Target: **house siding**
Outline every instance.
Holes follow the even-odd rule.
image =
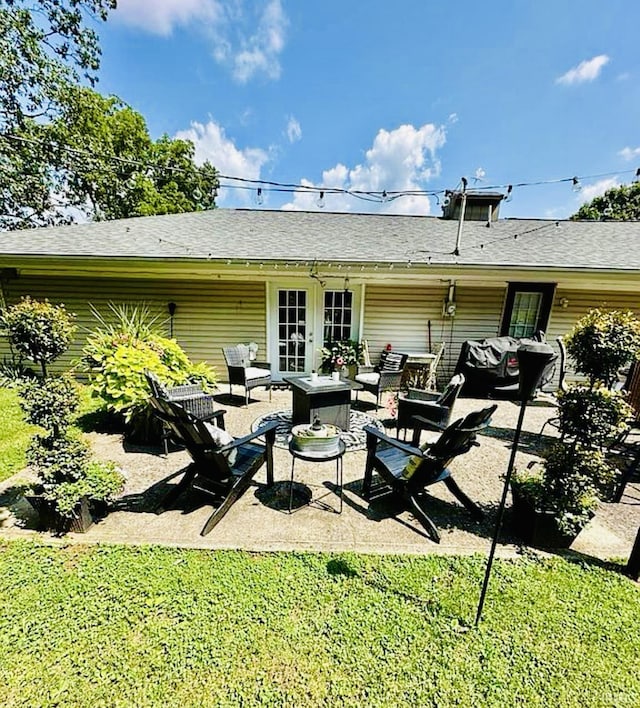
[[[443,317],[442,311],[448,290],[448,282],[441,285],[420,287],[378,286],[368,285],[366,289],[363,339],[368,341],[372,359],[389,343],[398,351],[428,351],[428,323],[431,322],[431,344],[434,352],[444,340],[445,352],[438,373],[438,380],[446,379],[452,375],[456,365],[461,345],[464,340],[497,336],[506,287],[470,287],[459,284],[456,288],[455,299],[457,307],[455,317]]]
[[[266,308],[264,283],[218,281],[214,282],[135,279],[90,279],[78,277],[26,277],[5,283],[4,291],[7,304],[16,303],[22,296],[29,295],[37,299],[47,298],[54,303],[64,303],[68,310],[77,316],[78,333],[70,349],[57,363],[58,368],[68,367],[72,362],[78,360],[88,332],[96,328],[97,322],[90,309],[90,303],[101,313],[109,313],[108,303],[147,304],[153,314],[158,315],[168,337],[169,329],[168,302],[176,302],[173,335],[193,361],[206,361],[217,368],[219,380],[227,381],[227,371],[220,348],[240,342],[256,341],[263,356],[266,351]],[[2,354],[8,354],[8,344],[2,341]]]

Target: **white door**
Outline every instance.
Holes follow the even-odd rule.
[[[321,360],[320,350],[326,343],[347,339],[357,339],[359,291],[325,288],[316,283],[311,283],[305,287],[273,284],[270,288],[269,322],[270,326],[269,346],[273,377],[277,380],[283,376],[307,373],[320,368]]]

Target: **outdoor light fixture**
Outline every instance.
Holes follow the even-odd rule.
[[[324,191],[320,191],[319,196],[317,200],[317,206],[320,208],[324,208],[325,204],[324,193],[325,195]]]
[[[256,201],[257,205],[262,205],[264,200],[263,199],[262,188],[258,188],[257,191],[256,197]]]
[[[494,557],[502,523],[506,501],[518,446],[527,402],[532,399],[541,380],[546,366],[552,361],[555,355],[551,347],[547,343],[531,341],[520,345],[517,350],[519,369],[519,398],[521,405],[513,440],[512,448],[504,483],[503,491],[498,510],[492,544],[487,563],[485,575],[475,619],[475,627],[479,624],[490,577]]]
[[[582,186],[577,176],[572,177],[572,191],[577,192],[581,191],[582,187]]]
[[[175,313],[177,308],[176,302],[168,302],[167,307],[170,318],[169,320],[170,338],[173,338],[174,318]]]

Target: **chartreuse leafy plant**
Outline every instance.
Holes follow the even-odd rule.
[[[638,588],[634,583],[600,564],[549,558],[497,559],[481,627],[464,631],[473,620],[486,561],[483,557],[401,556],[307,553],[260,553],[104,545],[55,547],[15,541],[0,543],[0,704],[4,706],[180,706],[184,708],[208,706],[480,706],[484,708],[605,706],[635,708],[640,702]]]
[[[217,380],[215,370],[204,363],[193,364],[175,340],[162,336],[162,324],[151,312],[148,306],[110,305],[110,316],[94,311],[100,325],[88,337],[83,352],[83,360],[94,395],[102,399],[107,410],[122,417],[127,424],[137,425],[136,418],[145,416],[148,409],[149,389],[145,376],[146,370],[154,373],[169,386],[191,383],[199,383],[207,390],[213,388]]]

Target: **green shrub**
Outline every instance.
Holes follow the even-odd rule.
[[[569,445],[558,443],[550,448],[543,463],[523,470],[516,470],[512,478],[512,485],[515,491],[540,511],[549,511],[554,513],[558,526],[564,533],[573,534],[582,529],[591,518],[601,498],[609,494],[618,473],[616,469],[607,463],[602,452],[587,448],[579,444]]]
[[[113,462],[90,461],[87,465],[83,476],[79,480],[63,482],[54,486],[46,496],[56,503],[57,509],[61,515],[72,516],[78,503],[85,497],[93,501],[100,501],[107,502],[112,500],[122,491],[124,484],[124,476]]]
[[[630,312],[611,311],[605,312],[598,309],[594,309],[578,321],[565,340],[568,354],[574,359],[576,371],[587,376],[592,387],[598,380],[610,388],[617,379],[618,370],[640,355],[640,321]]]
[[[117,321],[106,324],[103,316],[98,318],[102,325],[89,335],[83,351],[83,358],[93,395],[101,397],[107,410],[123,417],[126,423],[136,425],[135,419],[146,416],[150,392],[145,376],[145,371],[150,371],[169,386],[191,383],[200,383],[206,389],[211,389],[216,383],[216,372],[205,363],[193,364],[175,340],[164,337],[155,327],[155,320],[150,317],[145,326],[143,314],[146,310],[141,310],[134,316],[131,310],[120,310],[111,306]]]
[[[27,460],[35,469],[47,493],[51,493],[51,488],[58,484],[65,482],[75,482],[81,479],[85,474],[91,458],[90,448],[87,442],[76,433],[67,430],[58,435],[35,435],[27,451]]]
[[[26,381],[20,386],[20,405],[26,415],[27,421],[52,433],[63,431],[70,425],[72,417],[78,409],[78,388],[76,383],[69,374],[41,379],[34,379]]]
[[[46,376],[46,366],[67,350],[76,330],[73,322],[75,315],[68,313],[63,304],[53,305],[48,300],[36,301],[27,296],[18,303],[7,308],[0,316],[0,325],[16,350],[41,367],[43,376]]]
[[[563,435],[587,445],[591,444],[601,446],[627,429],[626,420],[632,415],[632,409],[624,399],[623,394],[617,391],[612,391],[602,386],[591,388],[575,385],[558,393],[560,428]]]

